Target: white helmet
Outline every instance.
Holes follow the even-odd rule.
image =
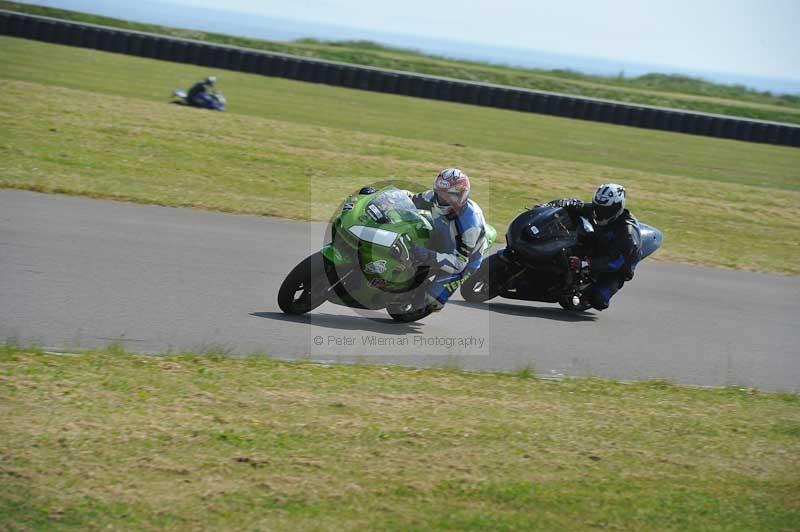
[[[592,200],[593,210],[596,223],[600,226],[604,226],[618,218],[625,209],[625,199],[626,193],[625,188],[620,185],[612,183],[608,183],[599,186]]]
[[[217,80],[216,76],[208,76],[206,79],[206,83],[213,85],[216,81]]]
[[[453,216],[457,215],[468,201],[471,188],[469,178],[466,173],[456,168],[448,168],[441,171],[437,176],[434,182],[433,193],[433,210],[438,214],[448,216]]]

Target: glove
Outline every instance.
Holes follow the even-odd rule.
[[[576,198],[564,198],[562,199],[555,200],[547,204],[555,207],[568,208],[578,208],[584,205],[583,201]]]
[[[436,257],[436,252],[430,249],[420,246],[416,246],[413,250],[413,255],[415,262],[419,264],[424,265],[432,266],[437,262]]]
[[[591,268],[591,259],[588,257],[584,257],[570,256],[568,260],[569,264],[569,270],[576,272],[588,272]]]

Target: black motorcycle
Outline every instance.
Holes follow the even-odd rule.
[[[460,289],[462,297],[469,302],[483,302],[499,296],[511,299],[557,303],[567,310],[582,311],[590,307],[588,292],[595,280],[590,273],[583,271],[574,271],[569,268],[569,256],[583,256],[591,254],[593,227],[589,220],[581,216],[574,217],[563,208],[544,205],[535,207],[524,212],[510,223],[506,236],[507,247],[493,254],[484,260],[478,270],[465,280]],[[640,261],[661,247],[662,235],[658,229],[640,222]]]

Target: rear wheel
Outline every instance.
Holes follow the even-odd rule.
[[[487,301],[499,295],[501,287],[501,283],[497,281],[500,278],[498,270],[503,266],[498,254],[493,254],[483,261],[479,269],[470,275],[461,285],[460,292],[465,301],[477,303]]]
[[[304,314],[316,308],[326,301],[329,285],[326,274],[326,258],[318,251],[301,262],[289,273],[279,289],[278,298],[278,304],[282,311],[288,314]]]

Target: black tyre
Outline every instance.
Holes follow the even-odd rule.
[[[329,285],[326,274],[326,258],[318,251],[301,262],[289,273],[279,289],[278,298],[278,304],[282,311],[288,314],[304,314],[318,307],[326,301]]]
[[[499,295],[501,288],[501,284],[497,281],[500,277],[498,274],[503,265],[497,253],[493,254],[483,261],[479,269],[470,275],[462,284],[460,288],[460,292],[465,301],[478,303],[488,301]]]
[[[421,309],[415,309],[412,304],[393,303],[387,306],[387,311],[394,320],[407,323],[417,321],[427,316],[433,312],[432,308],[428,305]]]

